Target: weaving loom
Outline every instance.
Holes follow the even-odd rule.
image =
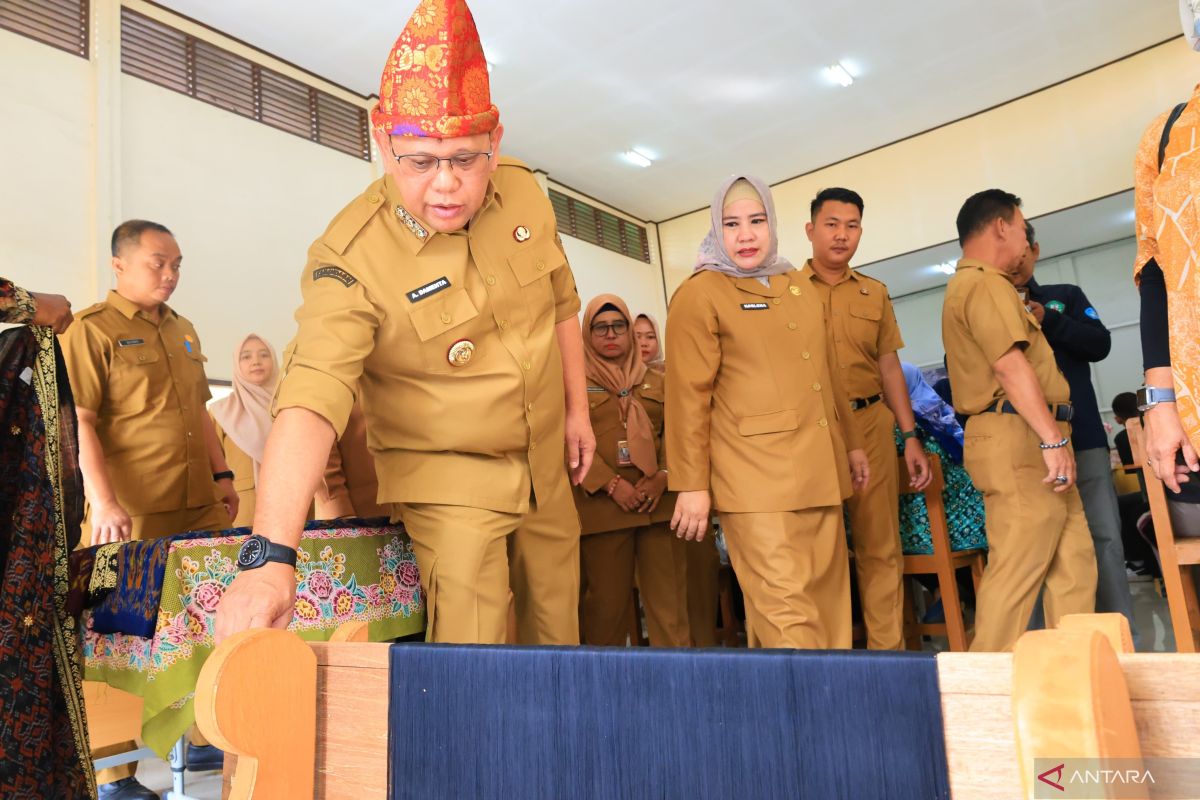
[[[1073,619],[1064,629],[1026,634],[1013,654],[911,654],[708,651],[310,643],[280,631],[247,631],[225,642],[205,665],[195,705],[201,730],[221,748],[239,756],[230,798],[529,798],[774,797],[869,798],[1033,798],[1034,757],[1130,757],[1200,755],[1193,709],[1200,697],[1194,656],[1122,654],[1129,637],[1108,614]]]

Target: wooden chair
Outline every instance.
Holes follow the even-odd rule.
[[[969,644],[955,574],[958,568],[969,567],[977,591],[983,572],[986,551],[982,549],[952,551],[942,495],[945,483],[940,458],[930,453],[932,480],[923,492],[929,520],[933,553],[924,555],[904,555],[905,592],[905,636],[908,649],[921,649],[921,636],[926,635],[947,637],[951,651],[966,651]],[[916,614],[912,575],[936,575],[945,614],[945,623],[921,623]],[[915,494],[910,485],[910,478],[905,460],[899,457],[899,485],[901,494]]]
[[[1197,653],[1197,635],[1200,631],[1200,607],[1195,586],[1193,566],[1200,563],[1200,538],[1176,538],[1171,524],[1164,486],[1153,469],[1146,466],[1143,428],[1138,420],[1129,420],[1126,425],[1135,464],[1142,469],[1155,532],[1157,547],[1177,651],[1181,653]]]
[[[1011,653],[940,653],[936,658],[951,796],[958,800],[1006,800],[1032,796],[1034,757],[1200,757],[1200,725],[1193,710],[1200,701],[1194,656],[1175,654],[1128,654],[1113,646],[1113,626],[1090,614],[1054,630],[1029,632]],[[196,694],[197,721],[204,735],[243,756],[231,796],[235,800],[378,798],[387,796],[389,649],[388,644],[304,643],[287,631],[257,630],[230,637],[206,663]]]

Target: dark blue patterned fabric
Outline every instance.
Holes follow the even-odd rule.
[[[395,800],[430,797],[621,800],[676,798],[927,800],[949,797],[936,662],[932,654],[903,653],[490,647],[416,644],[392,646],[389,721],[389,797]]]

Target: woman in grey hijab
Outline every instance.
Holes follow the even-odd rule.
[[[868,484],[868,461],[836,369],[822,303],[789,261],[778,255],[773,202],[767,185],[757,178],[738,175],[723,182],[712,204],[712,228],[701,246],[694,274],[676,291],[667,318],[667,446],[670,490],[680,492],[671,526],[682,539],[703,540],[712,506],[718,510],[733,567],[745,594],[750,645],[766,647],[849,648],[851,642],[848,562],[841,510],[844,499]]]

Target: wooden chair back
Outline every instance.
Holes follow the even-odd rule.
[[[1197,634],[1200,627],[1200,603],[1197,598],[1192,565],[1200,564],[1200,539],[1176,539],[1170,518],[1166,489],[1152,467],[1146,466],[1144,431],[1139,420],[1129,420],[1126,425],[1135,466],[1142,469],[1155,532],[1155,536],[1177,651],[1183,653],[1197,653]]]

